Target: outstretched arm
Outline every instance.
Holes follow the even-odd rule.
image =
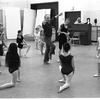
[[[63,13],[61,13],[57,15],[54,17],[56,18],[63,15]]]
[[[74,72],[75,70],[74,59],[73,57],[72,59],[72,65]]]

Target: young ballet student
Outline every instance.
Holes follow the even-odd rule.
[[[74,74],[75,67],[74,62],[74,58],[70,53],[70,51],[71,47],[69,43],[65,43],[63,46],[63,52],[60,56],[59,54],[60,64],[59,68],[62,74],[63,78],[64,79],[59,80],[59,82],[63,82],[65,84],[62,86],[60,86],[60,88],[58,92],[58,93],[62,92],[62,91],[70,86],[70,83],[72,78]]]
[[[26,54],[23,56],[27,57],[27,54],[30,49],[30,45],[28,45],[24,38],[22,34],[22,31],[20,30],[19,29],[16,41],[18,45],[19,51],[19,56],[22,57],[21,50],[22,49],[27,48]]]
[[[96,57],[99,58],[100,58],[100,37],[99,35],[97,42],[97,53]]]
[[[43,49],[45,45],[44,38],[44,32],[42,28],[40,31],[40,51],[42,56],[43,54]]]
[[[17,44],[15,43],[11,43],[9,46],[8,50],[6,54],[5,62],[5,66],[8,67],[8,70],[12,77],[11,82],[10,83],[6,83],[0,86],[0,91],[2,89],[14,87],[15,86],[17,81],[20,81],[20,69],[19,71],[20,63],[20,58],[17,51]]]
[[[34,35],[35,37],[36,49],[39,49],[40,39],[40,31],[38,27],[35,29]]]

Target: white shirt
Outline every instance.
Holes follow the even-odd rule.
[[[40,38],[40,32],[36,33],[36,31],[34,34],[37,40],[38,39]]]

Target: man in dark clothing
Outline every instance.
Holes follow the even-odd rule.
[[[62,15],[62,13],[57,15],[53,18],[51,19],[50,20],[50,15],[48,14],[47,13],[44,17],[44,23],[43,21],[42,26],[44,30],[44,40],[46,44],[46,48],[44,58],[44,64],[48,64],[49,59],[52,59],[52,54],[55,54],[55,46],[52,42],[51,40],[52,34],[52,24],[51,26],[52,21],[54,21],[57,17]]]

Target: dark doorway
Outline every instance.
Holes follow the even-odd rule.
[[[81,17],[81,11],[73,11],[71,12],[65,12],[65,19],[68,18],[70,18],[70,25],[73,25],[77,18],[80,17]]]
[[[50,13],[51,18],[58,14],[58,2],[51,2],[47,3],[41,3],[31,4],[31,9],[37,10],[40,9],[51,9],[51,15]],[[58,19],[52,23],[52,27],[53,25],[57,31],[58,27]],[[56,40],[58,40],[57,37],[58,37],[56,33]]]

